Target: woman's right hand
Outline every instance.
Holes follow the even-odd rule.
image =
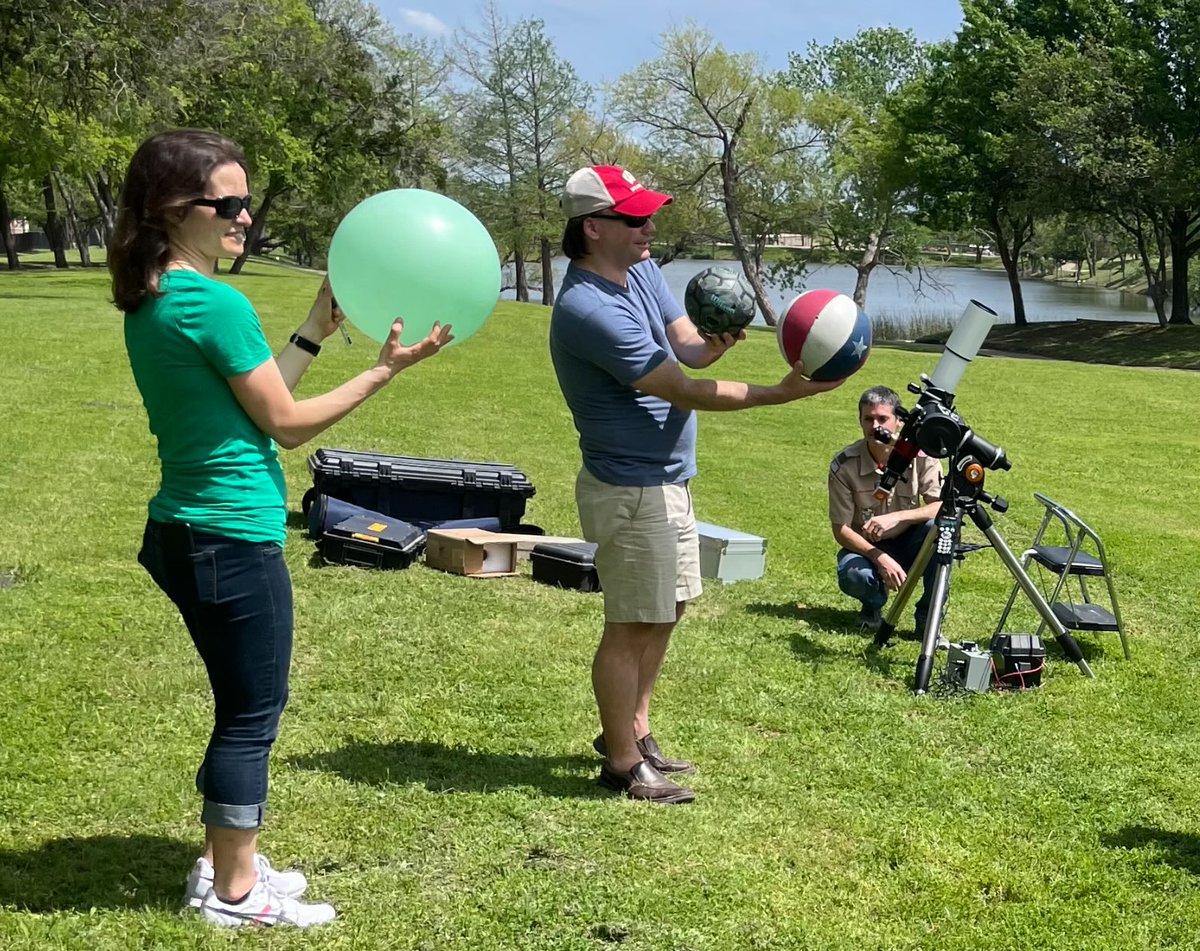
[[[387,369],[391,377],[408,367],[437,353],[454,338],[451,332],[452,325],[441,326],[436,321],[427,337],[411,346],[403,346],[399,341],[403,328],[403,319],[397,318],[393,323],[390,333],[382,348],[376,365]]]

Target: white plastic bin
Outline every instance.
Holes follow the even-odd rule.
[[[697,521],[700,546],[700,560],[701,576],[729,583],[741,580],[750,580],[762,577],[765,569],[766,540],[761,537],[711,524]]]

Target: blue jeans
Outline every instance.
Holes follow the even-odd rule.
[[[837,557],[837,574],[839,586],[842,592],[858,600],[868,609],[882,609],[888,599],[888,592],[873,563],[866,557],[841,549]],[[907,572],[915,560],[933,522],[929,521],[912,526],[898,536],[880,541],[876,546],[895,560]],[[936,560],[931,556],[922,579],[923,592],[914,609],[917,632],[924,630],[931,593],[930,586],[936,574]]]
[[[187,524],[148,520],[138,560],[178,608],[207,671],[214,698],[214,728],[196,779],[197,790],[205,797],[201,820],[207,825],[239,829],[257,828],[262,825],[267,797],[269,754],[288,695],[288,679],[293,637],[292,585],[280,545],[251,542],[195,531]]]

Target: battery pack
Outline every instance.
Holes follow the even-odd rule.
[[[995,667],[997,679],[1000,686],[1011,689],[1022,689],[1039,686],[1047,652],[1039,636],[1031,634],[1017,634],[1003,633],[993,637],[991,643],[992,660]]]
[[[959,689],[982,693],[990,689],[992,678],[992,658],[986,651],[980,650],[974,642],[967,642],[962,644],[952,644],[949,648],[945,671],[945,677],[948,683]]]

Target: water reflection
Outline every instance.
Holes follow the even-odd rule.
[[[1013,320],[1012,297],[1004,271],[948,267],[930,267],[921,275],[877,269],[872,275],[868,289],[866,311],[902,325],[915,320],[956,321],[970,299],[976,299],[994,309],[1004,322]],[[1026,311],[1029,321],[1110,320],[1156,322],[1156,317],[1149,298],[1091,286],[1054,283],[1032,279],[1021,282]],[[801,289],[825,287],[852,294],[856,277],[854,269],[846,265],[816,265],[807,271],[805,288],[769,287],[775,308],[782,309]],[[689,278],[714,263],[737,268],[736,263],[696,259],[676,259],[662,270],[669,286],[680,301]],[[556,281],[560,283],[567,263],[565,258],[556,258],[553,264]],[[540,280],[540,268],[530,268],[530,280]],[[540,292],[531,292],[531,300],[540,300]],[[501,297],[512,299],[513,291],[506,291]],[[505,284],[511,283],[511,273],[505,273]]]

